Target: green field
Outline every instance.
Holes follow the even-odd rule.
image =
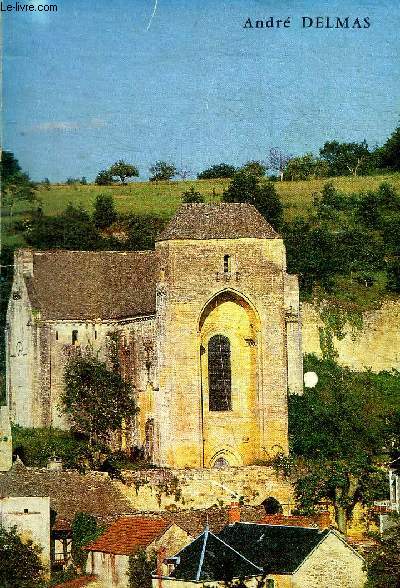
[[[119,213],[155,214],[167,218],[171,216],[181,202],[182,193],[192,186],[204,195],[207,202],[218,202],[223,191],[227,187],[229,180],[216,180],[194,180],[163,182],[135,182],[124,185],[105,186],[89,185],[51,185],[49,189],[39,188],[36,193],[42,202],[44,213],[48,215],[56,215],[63,211],[68,204],[81,205],[90,212],[96,197],[99,193],[112,194]],[[285,181],[274,183],[285,207],[285,216],[287,220],[303,215],[312,202],[314,194],[320,191],[325,182],[331,181],[340,190],[347,193],[375,190],[381,182],[387,181],[400,191],[400,172],[385,175],[354,177],[341,177],[289,182]],[[22,237],[18,234],[9,234],[10,220],[9,212],[5,206],[2,212],[2,242],[12,245],[23,245]],[[24,219],[32,208],[29,204],[23,202],[16,205],[13,215],[13,220]]]

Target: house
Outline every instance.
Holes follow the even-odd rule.
[[[49,525],[43,515],[40,532],[48,535],[50,542],[50,557],[52,564],[56,564],[61,567],[69,563],[71,544],[71,523],[77,513],[83,512],[93,515],[101,524],[109,524],[118,517],[126,514],[133,513],[133,508],[107,474],[99,472],[92,472],[84,474],[71,470],[58,470],[43,468],[26,468],[19,459],[8,472],[0,472],[0,497],[7,497],[8,501],[17,500],[22,512],[27,508],[29,513],[21,515],[21,520],[28,520],[33,518],[33,513],[41,509],[36,508],[30,513],[29,501],[44,500],[39,497],[50,497],[48,511]],[[49,526],[51,521],[51,532]]]
[[[389,496],[389,500],[380,501],[376,501],[372,510],[372,512],[379,516],[379,529],[381,533],[388,529],[392,524],[392,513],[400,513],[400,456],[388,464],[388,476]]]
[[[103,588],[126,588],[128,584],[129,557],[143,550],[149,555],[154,554],[162,547],[165,551],[166,556],[172,555],[189,542],[193,538],[179,526],[160,517],[141,516],[120,517],[96,540],[86,547],[89,553],[86,572],[97,577],[100,584]]]
[[[63,373],[68,360],[77,355],[94,354],[107,361],[111,338],[117,338],[122,375],[131,382],[140,411],[135,421],[126,427],[122,443],[142,450],[151,463],[172,468],[216,468],[248,466],[288,449],[287,393],[302,391],[302,361],[297,277],[287,274],[285,249],[282,238],[252,205],[238,203],[183,205],[158,237],[154,251],[48,251],[18,250],[15,256],[15,274],[7,316],[7,398],[12,420],[25,427],[69,427],[68,419],[59,411],[60,397],[64,388]]]
[[[31,541],[41,549],[40,558],[43,565],[48,571],[50,568],[50,500],[48,496],[3,496],[0,492],[0,526],[8,528],[15,526],[19,535],[23,541]]]
[[[366,575],[363,568],[364,560],[335,530],[279,525],[269,525],[237,522],[232,525],[228,525],[216,536],[207,530],[172,558],[167,559],[162,573],[154,576],[153,587],[158,588],[160,578],[164,588],[189,588],[203,586],[225,586],[228,579],[242,579],[248,587],[304,588],[362,588],[366,580]]]

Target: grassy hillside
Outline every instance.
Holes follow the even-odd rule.
[[[203,194],[208,202],[214,202],[219,201],[222,193],[228,184],[230,180],[187,180],[179,181],[154,183],[150,182],[134,182],[124,186],[120,185],[110,186],[84,185],[51,185],[49,189],[40,188],[36,193],[42,202],[44,213],[51,215],[59,214],[70,202],[76,205],[81,205],[91,212],[96,195],[101,193],[112,194],[119,212],[148,213],[156,214],[166,218],[170,217],[180,204],[182,192],[194,186],[196,190]],[[340,190],[347,193],[374,190],[384,181],[389,182],[400,192],[400,173],[386,175],[357,177],[340,177],[329,179],[287,182],[276,182],[275,186],[285,206],[285,216],[287,220],[305,213],[307,208],[311,203],[315,193],[319,191],[327,181],[331,181]],[[8,211],[5,207],[2,214],[2,232],[3,242],[12,245],[22,245],[21,236],[9,234],[10,219]],[[16,206],[13,216],[13,220],[22,220],[31,207],[24,202]]]

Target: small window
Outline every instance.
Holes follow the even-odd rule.
[[[28,508],[24,508],[24,512],[26,515],[29,511]]]
[[[55,334],[55,338],[58,342],[58,331],[56,331]]]
[[[73,330],[72,333],[72,343],[73,345],[77,343],[78,339],[78,330]]]
[[[94,339],[97,340],[97,332],[95,329],[94,334]]]
[[[231,269],[231,259],[229,255],[224,255],[224,273],[230,273]]]

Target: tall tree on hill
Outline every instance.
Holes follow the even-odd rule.
[[[126,179],[140,176],[139,175],[139,171],[137,167],[131,164],[129,164],[122,160],[119,160],[109,167],[109,172],[113,178],[115,177],[119,179],[123,185],[124,183],[125,185]]]
[[[233,178],[229,186],[223,193],[222,201],[227,202],[244,202],[254,205],[257,209],[274,228],[278,229],[281,227],[283,219],[283,206],[272,182],[267,182],[261,183],[259,178],[253,174],[249,173],[244,170],[240,170]]]
[[[175,176],[176,176],[178,172],[176,167],[173,163],[165,161],[156,161],[149,169],[151,175],[149,180],[153,182],[162,181],[167,181],[171,180]]]
[[[118,216],[115,207],[114,201],[112,196],[108,194],[99,194],[96,198],[94,206],[93,219],[94,225],[98,228],[102,229],[110,226],[116,221]]]
[[[340,143],[337,141],[326,142],[320,150],[320,157],[329,164],[329,175],[334,176],[351,175],[356,176],[366,171],[371,160],[371,155],[366,141],[359,143]]]
[[[203,171],[198,174],[198,179],[211,179],[228,178],[232,178],[235,174],[237,170],[234,166],[224,163],[220,163],[222,164],[217,164],[210,167]]]

